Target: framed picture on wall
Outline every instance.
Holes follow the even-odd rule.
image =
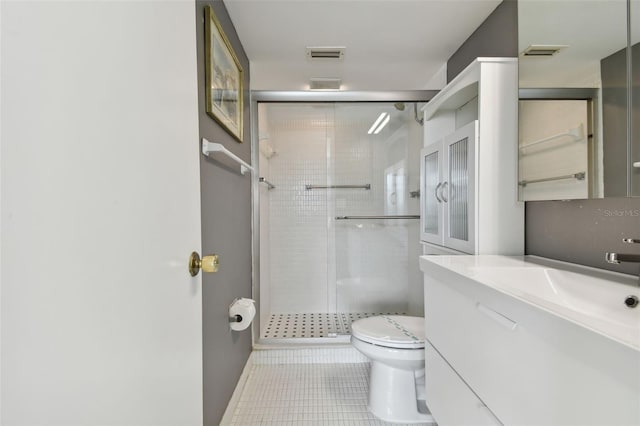
[[[205,10],[205,50],[206,72],[206,112],[219,123],[240,142],[243,142],[243,70],[232,47],[211,7],[207,6]]]

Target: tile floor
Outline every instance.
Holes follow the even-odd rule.
[[[302,425],[341,425],[350,426],[373,425],[379,426],[391,424],[376,419],[367,409],[367,399],[369,364],[354,348],[338,348],[336,349],[313,349],[281,351],[256,351],[247,380],[231,418],[231,425],[243,426],[248,425]]]

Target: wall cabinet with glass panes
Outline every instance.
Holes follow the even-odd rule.
[[[518,255],[524,253],[524,204],[518,200],[517,174],[518,148],[518,121],[517,117],[518,99],[517,60],[513,58],[477,58],[424,107],[424,148],[421,153],[421,238],[425,254],[457,253]]]

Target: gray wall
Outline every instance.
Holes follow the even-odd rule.
[[[214,274],[203,274],[203,319],[204,425],[218,425],[250,353],[252,344],[250,329],[240,332],[231,332],[228,323],[228,305],[237,297],[251,297],[252,264],[251,253],[251,180],[249,175],[241,176],[237,164],[219,155],[214,158],[201,157],[202,249],[204,254],[216,253],[220,255],[220,271]],[[196,1],[196,15],[198,68],[199,136],[222,144],[245,161],[251,163],[250,140],[249,63],[222,1]],[[204,5],[211,5],[233,47],[245,73],[244,96],[244,143],[239,143],[205,112]]]
[[[517,0],[504,0],[460,47],[449,59],[447,63],[447,82],[449,82],[477,57],[514,57],[518,56],[517,33]]]
[[[640,238],[640,198],[608,198],[606,199],[526,202],[526,232],[525,249],[527,254],[533,254],[599,268],[634,274],[640,270],[640,265],[632,264],[611,265],[604,261],[605,252],[640,253],[640,246],[622,243],[622,238],[627,237]]]
[[[611,265],[604,262],[604,252],[611,251],[640,253],[640,247],[622,244],[621,239],[625,237],[640,238],[640,198],[610,198],[590,200],[527,202],[525,206],[525,252],[530,254],[628,273],[638,273],[639,265]],[[477,56],[499,56],[514,57],[518,56],[517,45],[517,3],[513,0],[506,0],[497,8],[447,62],[449,82]]]

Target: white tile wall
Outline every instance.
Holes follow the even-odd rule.
[[[365,363],[369,360],[353,347],[349,345],[340,347],[324,348],[288,349],[278,349],[254,350],[251,355],[253,365],[301,364],[329,364],[352,363]]]
[[[261,285],[259,315],[260,313],[260,324],[265,324],[268,319],[270,312],[270,287],[271,263],[269,241],[270,217],[270,209],[269,205],[270,195],[273,190],[269,190],[267,185],[259,184],[260,210],[260,281]],[[268,112],[265,104],[259,104],[259,116],[264,119],[259,121],[259,176],[264,177],[273,184],[271,174],[270,159],[277,154],[271,142],[268,129]]]
[[[323,190],[305,190],[305,184],[325,185],[327,181],[327,166],[325,117],[331,110],[327,107],[305,107],[305,109],[313,108],[318,118],[295,120],[295,114],[300,107],[279,105],[274,107],[291,110],[292,119],[277,126],[269,126],[270,136],[278,153],[270,161],[272,183],[278,187],[270,193],[269,202],[270,214],[269,245],[271,260],[271,312],[328,312],[327,293],[327,267],[328,263],[327,228],[327,192]]]

